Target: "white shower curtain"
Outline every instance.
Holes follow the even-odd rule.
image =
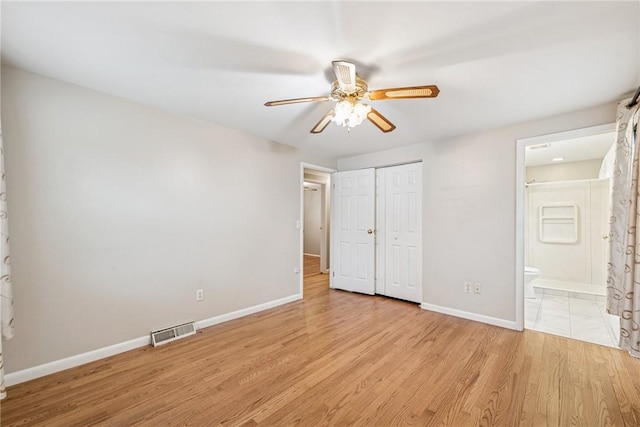
[[[618,103],[616,126],[617,131],[616,150],[612,182],[610,230],[610,249],[607,279],[607,311],[620,317],[620,337],[619,346],[635,357],[640,357],[640,241],[636,234],[636,224],[640,224],[640,202],[638,180],[640,169],[640,154],[637,126],[640,113],[640,105],[629,108],[630,98]]]
[[[0,325],[2,338],[12,339],[14,333],[13,320],[13,303],[9,247],[7,199],[5,177],[5,171],[4,148],[2,135],[1,122],[0,125]],[[2,349],[2,340],[0,337],[0,399],[6,397],[4,375],[4,365]]]

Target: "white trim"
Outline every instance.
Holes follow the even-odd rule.
[[[40,365],[11,373],[5,375],[6,386],[10,386],[41,377],[81,365],[138,348],[146,346],[151,344],[150,336],[144,336],[120,343],[98,349]]]
[[[151,339],[149,334],[138,338],[87,352],[11,373],[5,374],[5,380],[6,386],[11,386],[85,364],[128,351],[142,347],[151,345]],[[250,307],[196,322],[196,328],[201,329],[231,320],[232,320],[302,299],[302,294],[295,294],[290,296]]]
[[[316,257],[320,258],[322,256],[315,254],[307,253],[303,253],[303,255],[312,257]]]
[[[424,310],[432,311],[465,319],[488,324],[514,330],[522,330],[517,328],[516,322],[507,320],[464,311],[442,306],[426,303],[421,303],[420,308]]]
[[[525,151],[525,146],[534,143],[527,143],[526,140],[517,140],[516,151],[516,213],[515,224],[516,228],[515,243],[515,302],[515,320],[516,330],[521,331],[524,329],[524,259],[525,255],[524,246],[524,235],[525,183],[526,178]]]
[[[292,302],[302,299],[302,294],[295,294],[290,296],[279,299],[232,312],[220,315],[207,319],[196,322],[196,328],[201,329],[249,315],[272,308]]]
[[[526,173],[525,156],[525,146],[554,142],[611,132],[615,132],[616,126],[614,122],[608,124],[600,125],[534,137],[519,139],[516,142],[516,214],[515,222],[516,226],[515,247],[515,287],[515,296],[516,330],[523,330],[524,326],[524,267],[525,262],[524,237],[525,178]]]
[[[519,139],[517,140],[518,142],[523,141],[527,145],[533,145],[545,143],[550,143],[570,139],[580,138],[590,136],[611,132],[615,132],[616,128],[616,123],[610,123],[606,124],[589,127],[549,134],[542,135],[534,137]]]

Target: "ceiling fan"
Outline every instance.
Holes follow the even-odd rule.
[[[332,63],[336,78],[331,87],[331,94],[327,96],[311,97],[290,99],[266,102],[264,106],[273,106],[309,102],[323,102],[331,100],[337,102],[334,108],[327,112],[309,132],[316,134],[322,132],[332,120],[348,130],[362,123],[366,118],[383,132],[390,132],[395,129],[395,125],[377,111],[370,106],[361,102],[364,98],[372,101],[392,99],[423,98],[435,98],[439,93],[439,88],[435,85],[404,87],[393,88],[369,91],[366,81],[357,76],[354,63],[346,61],[333,61]]]

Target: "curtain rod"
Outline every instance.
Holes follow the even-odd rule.
[[[628,105],[627,103],[627,108],[631,108],[638,104],[638,99],[640,96],[640,86],[639,86],[634,95],[630,103]]]

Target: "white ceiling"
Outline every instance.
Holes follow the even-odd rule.
[[[2,62],[44,75],[175,112],[252,133],[268,139],[338,157],[455,136],[580,109],[620,99],[640,85],[640,2],[627,2],[287,2],[18,2],[2,1]],[[368,80],[370,89],[437,83],[442,93],[435,99],[376,101],[374,107],[398,126],[395,131],[385,135],[368,122],[349,132],[332,124],[319,136],[308,132],[331,105],[326,103],[263,107],[265,101],[328,94],[332,77],[330,61],[344,58],[359,63],[358,73]]]
[[[535,144],[526,147],[525,154],[525,162],[526,166],[536,166],[550,164],[555,164],[551,159],[558,158],[563,158],[563,163],[587,160],[603,159],[615,141],[616,136],[615,132],[608,132],[587,136],[563,140],[542,144]]]

